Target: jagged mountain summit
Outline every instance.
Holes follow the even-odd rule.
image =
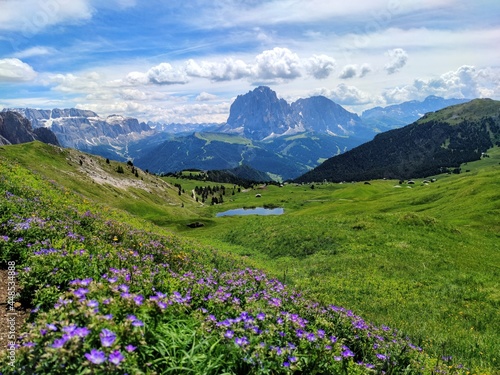
[[[37,140],[42,142],[59,146],[59,143],[55,134],[51,130],[44,128],[33,129],[29,120],[17,112],[11,111],[0,112],[0,145],[17,144],[31,142]]]
[[[342,154],[332,157],[317,167],[298,178],[296,182],[329,181],[337,182],[344,181],[359,181],[383,178],[406,179],[431,176],[451,170],[458,172],[462,163],[477,160],[489,149],[494,146],[500,146],[500,102],[489,99],[476,99],[466,103],[452,106],[427,114],[417,121],[407,126],[379,134],[372,140]]]
[[[287,136],[300,133],[313,132],[338,136],[356,136],[367,140],[372,138],[374,134],[370,129],[364,127],[359,116],[344,109],[344,108],[323,96],[317,96],[299,100],[289,105],[284,99],[279,99],[276,93],[267,86],[260,86],[246,94],[238,96],[231,106],[227,122],[219,131],[230,133],[235,133],[256,141],[266,140],[282,136]]]
[[[117,115],[112,115],[105,118],[100,117],[94,111],[75,109],[62,109],[42,110],[27,108],[17,108],[15,109],[5,109],[2,111],[14,111],[19,113],[27,118],[35,129],[42,128],[48,128],[54,133],[62,146],[79,149],[85,151],[91,151],[93,147],[103,145],[112,145],[118,148],[122,147],[130,141],[140,139],[149,134],[153,131],[146,123],[140,123],[136,118],[125,117]]]

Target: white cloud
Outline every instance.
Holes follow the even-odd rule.
[[[70,1],[58,0],[3,0],[1,6],[2,10],[0,13],[0,30],[19,31],[23,37],[28,37],[52,25],[63,23],[72,23],[90,19],[94,10],[91,5],[89,0],[74,0]]]
[[[146,73],[140,72],[129,72],[124,81],[131,85],[162,84],[187,84],[191,78],[203,78],[215,82],[232,81],[246,78],[250,81],[269,82],[287,82],[302,76],[304,70],[318,79],[327,78],[335,67],[335,59],[325,55],[314,55],[309,59],[301,60],[298,55],[286,48],[277,47],[271,50],[266,50],[256,56],[253,64],[242,60],[228,57],[219,62],[189,59],[182,65],[176,68],[169,63],[165,62],[149,69]]]
[[[0,82],[24,82],[33,80],[36,78],[37,74],[31,66],[16,58],[8,58],[6,59],[0,59]]]
[[[56,51],[52,48],[40,46],[35,46],[15,53],[14,55],[12,56],[20,59],[27,58],[37,56],[45,56],[53,54]]]
[[[339,75],[339,78],[344,79],[349,79],[355,77],[357,74],[357,66],[355,65],[345,65],[343,69]]]
[[[222,63],[202,61],[203,62],[198,63],[192,59],[188,60],[185,65],[185,71],[188,76],[195,77],[206,78],[212,81],[225,81],[239,79],[245,77],[249,77],[251,74],[251,67],[243,61],[238,59],[226,58]]]
[[[361,78],[365,77],[366,75],[372,71],[372,69],[370,65],[365,63],[361,66],[359,76]]]
[[[324,79],[329,77],[329,76],[334,70],[336,66],[336,62],[335,59],[326,55],[322,54],[323,55],[314,55],[306,61],[306,67],[309,73],[317,79]]]
[[[408,56],[406,52],[402,49],[400,48],[395,48],[397,49],[390,50],[386,53],[390,58],[390,59],[389,63],[384,66],[386,67],[384,67],[388,74],[393,74],[397,72],[406,65],[406,64],[408,60]]]
[[[158,84],[162,85],[183,84],[187,83],[189,80],[183,72],[175,70],[169,63],[162,63],[158,65],[149,69],[146,75],[150,83]]]
[[[329,98],[335,102],[342,105],[350,105],[354,106],[359,105],[370,103],[372,100],[369,95],[360,90],[354,86],[349,86],[343,83],[342,83],[333,89],[322,88],[315,91],[315,95],[322,95]]]
[[[210,101],[218,99],[216,95],[210,94],[206,92],[202,92],[196,97],[196,101]]]
[[[254,67],[254,75],[256,79],[266,81],[285,81],[294,79],[301,76],[301,62],[298,56],[287,48],[274,47],[274,49],[265,51],[256,56],[256,64]]]
[[[500,94],[500,68],[477,69],[473,66],[463,65],[456,70],[447,72],[436,78],[414,80],[413,84],[390,89],[383,92],[383,96],[388,103],[395,103],[415,99],[422,99],[429,95],[435,95],[447,98],[467,98],[471,99],[479,97],[498,97]]]

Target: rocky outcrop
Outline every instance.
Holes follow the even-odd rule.
[[[37,140],[56,145],[60,145],[54,133],[47,129],[41,131],[33,130],[32,126],[29,120],[17,112],[11,111],[6,111],[4,112],[0,112],[0,144],[6,145],[7,144],[15,144],[31,142]]]

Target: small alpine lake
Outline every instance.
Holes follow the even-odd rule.
[[[281,215],[284,213],[284,209],[280,207],[275,208],[256,207],[252,208],[243,208],[233,209],[222,212],[217,213],[215,217],[232,216],[255,215],[261,215],[265,216],[270,215]]]

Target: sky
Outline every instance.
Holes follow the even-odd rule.
[[[500,100],[500,1],[496,0],[341,0],[0,0],[0,108],[76,108],[93,110],[101,116],[117,114],[154,122],[175,123],[225,122],[234,99],[261,85],[268,86],[290,103],[300,98],[323,95],[355,113],[377,106],[386,106],[433,95],[449,98],[471,98],[485,97]]]

